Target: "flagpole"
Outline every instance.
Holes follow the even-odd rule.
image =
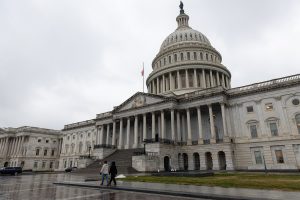
[[[143,63],[143,94],[144,92],[144,61]]]

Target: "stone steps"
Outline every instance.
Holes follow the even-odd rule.
[[[135,152],[141,152],[144,150],[142,149],[128,149],[124,150],[118,150],[116,151],[112,154],[105,158],[101,160],[100,159],[96,160],[88,166],[86,168],[80,169],[79,169],[73,173],[84,174],[99,174],[102,166],[105,160],[110,164],[111,162],[115,161],[118,170],[118,174],[124,174],[137,173],[139,172],[132,168],[132,156],[133,156]]]

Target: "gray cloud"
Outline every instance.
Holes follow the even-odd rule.
[[[144,60],[146,76],[151,72],[151,63],[165,37],[176,29],[176,23],[175,19],[178,14],[178,2],[173,0],[157,1],[120,0],[108,1],[99,1],[95,0],[87,1],[72,0],[58,1],[21,1],[5,0],[0,2],[0,127],[28,125],[59,129],[65,124],[93,118],[95,114],[111,110],[115,106],[120,104],[136,92],[142,90],[141,64]],[[232,86],[238,86],[288,75],[299,73],[300,60],[298,55],[300,43],[299,35],[300,3],[295,0],[283,1],[279,0],[247,1],[234,0],[230,1],[204,0],[198,1],[184,0],[186,13],[190,15],[190,25],[205,34],[210,40],[213,45],[223,55],[223,62],[232,73]]]

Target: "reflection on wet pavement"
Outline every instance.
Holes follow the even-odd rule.
[[[13,200],[40,200],[44,199],[55,200],[83,199],[90,200],[88,199],[119,200],[133,200],[137,199],[150,200],[156,199],[161,200],[165,200],[170,199],[175,200],[184,199],[181,197],[175,197],[155,195],[145,194],[140,193],[126,192],[98,189],[76,187],[64,186],[60,186],[52,184],[53,182],[62,181],[82,181],[84,177],[76,176],[69,174],[40,174],[36,175],[31,175],[9,176],[0,176],[0,200],[8,199]],[[185,199],[191,199],[190,197]]]

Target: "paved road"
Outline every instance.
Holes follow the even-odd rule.
[[[52,183],[58,181],[82,181],[84,177],[76,176],[69,174],[40,174],[36,175],[31,175],[9,176],[0,176],[0,200],[7,200],[5,199],[14,200],[62,200],[81,199],[90,200],[88,199],[107,200],[137,200],[141,199],[146,200],[168,200],[170,199],[175,200],[179,200],[183,199],[192,200],[192,198],[173,197],[129,192],[106,190],[102,190],[89,188],[85,188],[53,185]]]

